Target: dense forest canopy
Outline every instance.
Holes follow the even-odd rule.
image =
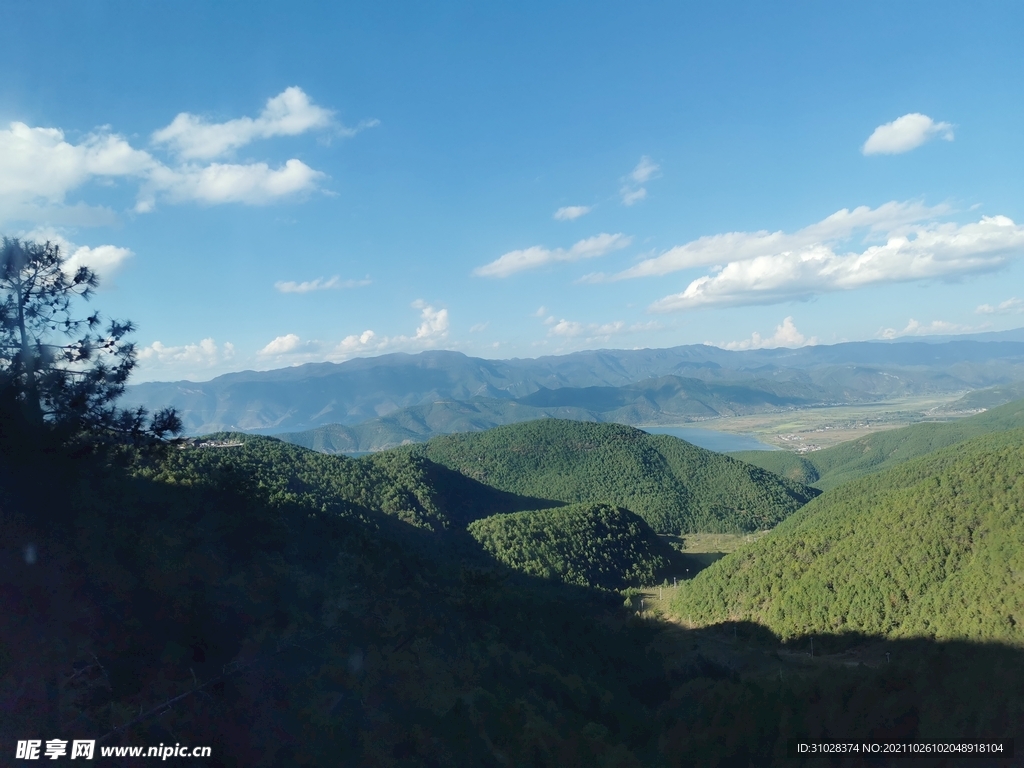
[[[601,502],[627,508],[641,516],[657,533],[754,531],[772,527],[816,495],[814,490],[739,461],[697,447],[667,435],[651,435],[628,426],[548,419],[500,427],[485,432],[437,437],[423,445],[395,450],[421,456],[479,481],[511,493],[553,499],[567,503]]]
[[[976,438],[843,485],[820,496],[754,544],[715,563],[680,590],[672,606],[676,614],[702,624],[733,620],[753,621],[784,637],[850,633],[865,633],[885,637],[921,637],[1024,644],[1024,588],[1019,577],[1024,566],[1024,428]]]
[[[604,504],[591,503],[570,505],[554,509],[495,515],[469,524],[468,530],[487,552],[506,565],[531,575],[559,579],[569,584],[616,589],[657,583],[674,558],[674,550],[660,539],[641,518],[628,510]]]
[[[786,624],[776,634],[751,623],[670,631],[623,608],[620,597],[563,582],[601,583],[607,576],[646,576],[658,559],[657,540],[633,513],[596,503],[554,508],[541,497],[522,497],[481,483],[409,450],[354,460],[317,454],[273,439],[226,434],[157,451],[124,446],[109,454],[69,457],[51,449],[31,449],[26,424],[6,410],[0,437],[0,513],[9,543],[2,554],[15,577],[4,596],[9,609],[0,625],[3,689],[20,691],[0,729],[7,740],[34,733],[39,723],[59,723],[48,732],[111,744],[179,740],[212,745],[224,765],[320,764],[341,759],[355,764],[700,766],[736,762],[784,765],[787,738],[844,733],[866,738],[935,738],[954,729],[963,736],[1012,733],[1020,718],[1021,659],[1007,647],[891,640],[892,665],[804,668],[767,654],[792,633]],[[978,483],[1004,477],[1010,501],[1021,473],[1011,474],[1020,445],[995,443],[975,449]],[[954,524],[950,541],[926,539],[962,559],[964,537]],[[978,606],[990,598],[983,563],[972,571]],[[997,637],[999,610],[979,613],[983,637]],[[769,539],[814,518],[801,509]],[[847,514],[866,518],[871,511],[850,494]],[[731,609],[691,617],[711,623],[729,619]],[[1007,508],[982,520],[997,535]],[[829,493],[804,509],[829,508]],[[936,668],[956,668],[956,678],[933,674]],[[702,576],[677,592],[699,588]]]

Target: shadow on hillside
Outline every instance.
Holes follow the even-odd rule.
[[[745,755],[752,764],[824,764],[815,760],[787,760],[782,758],[788,739],[886,742],[999,740],[1024,738],[1024,649],[999,644],[914,638],[896,640],[856,633],[797,637],[784,641],[762,625],[749,622],[727,622],[709,627],[688,629],[658,621],[663,631],[651,646],[666,661],[666,675],[674,681],[672,700],[660,708],[665,726],[661,743],[683,757],[670,765],[712,764],[725,755],[722,744],[732,744],[731,756]],[[914,760],[916,765],[1018,765],[1021,759],[939,758]],[[833,765],[889,765],[884,759],[865,760],[850,758]],[[771,740],[773,759],[761,750],[762,763],[754,755]]]
[[[918,640],[889,641],[856,635],[826,637],[800,638],[785,643],[759,625],[741,622],[700,629],[637,619],[616,595],[497,569],[464,530],[433,533],[370,509],[356,508],[348,519],[289,503],[268,505],[254,479],[226,471],[194,485],[139,479],[94,459],[69,459],[23,446],[0,452],[0,605],[0,737],[8,747],[20,738],[107,738],[104,744],[213,744],[216,765],[598,765],[610,754],[623,766],[794,765],[784,757],[788,738],[925,739],[1018,738],[1024,717],[1024,652],[998,645]],[[915,765],[957,764],[923,759]]]
[[[672,562],[659,574],[659,578],[666,580],[670,583],[681,582],[692,578],[715,562],[725,557],[728,553],[720,552],[698,553],[684,553],[672,548]]]
[[[455,525],[463,528],[470,522],[496,514],[557,508],[566,506],[566,502],[536,497],[524,496],[500,490],[435,462],[424,459],[424,465],[427,469],[427,475],[437,494],[437,499]]]

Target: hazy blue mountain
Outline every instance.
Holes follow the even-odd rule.
[[[945,343],[882,344],[865,342],[787,349],[729,351],[702,344],[663,349],[590,351],[532,359],[487,360],[449,351],[429,351],[414,355],[398,353],[340,363],[321,363],[263,372],[248,371],[221,376],[207,382],[152,382],[129,387],[124,398],[125,406],[176,407],[191,434],[229,429],[270,432],[298,431],[333,423],[351,426],[407,408],[444,401],[469,401],[475,399],[516,400],[546,389],[602,387],[621,387],[667,376],[730,384],[768,381],[817,388],[828,402],[852,402],[868,397],[883,398],[922,393],[964,391],[1024,380],[1024,343],[1011,341],[953,341]],[[635,421],[639,416],[626,415],[621,418]]]
[[[545,418],[559,418],[583,421],[599,421],[598,415],[576,408],[536,408],[513,401],[493,399],[475,399],[466,402],[447,400],[404,408],[385,417],[370,420],[351,426],[331,424],[299,432],[278,433],[273,436],[288,442],[325,453],[350,453],[375,451],[407,444],[423,442],[436,435],[487,430],[496,426]]]
[[[476,398],[465,402],[446,400],[401,409],[387,416],[352,425],[331,424],[304,431],[275,434],[281,439],[326,453],[374,451],[427,440],[436,435],[485,430],[497,426],[546,418],[554,418],[596,422],[612,422],[637,426],[684,424],[711,417],[820,404],[831,400],[830,393],[823,388],[801,383],[758,380],[741,383],[707,383],[697,379],[666,376],[620,387],[543,388],[516,401]],[[861,392],[858,399],[872,397]]]

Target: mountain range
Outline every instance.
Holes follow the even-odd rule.
[[[477,429],[518,419],[519,414],[625,421],[633,424],[678,423],[732,413],[816,404],[863,402],[918,394],[962,392],[1024,380],[1024,341],[951,341],[939,343],[907,342],[897,344],[858,342],[806,347],[731,351],[703,344],[661,349],[590,351],[531,359],[489,360],[451,351],[429,351],[416,354],[397,353],[336,363],[316,363],[275,370],[232,373],[204,382],[151,382],[128,387],[123,400],[125,406],[176,407],[190,435],[226,430],[275,433],[303,431],[332,424],[363,427],[365,433],[402,427],[417,437],[401,436],[400,442],[456,429],[442,423],[478,419]],[[358,433],[337,450],[368,450],[368,438]],[[544,412],[518,411],[511,415],[514,408],[539,408]]]

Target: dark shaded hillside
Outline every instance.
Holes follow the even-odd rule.
[[[734,458],[754,464],[777,474],[827,490],[853,479],[894,466],[902,462],[978,436],[1024,426],[1024,401],[1016,401],[977,415],[946,423],[924,423],[873,434],[826,449],[799,455],[781,451],[750,451],[731,454]]]
[[[467,530],[488,552],[505,565],[531,575],[557,579],[569,584],[615,589],[654,583],[675,558],[675,551],[660,539],[641,518],[628,510],[603,504],[590,503],[571,505],[554,509],[496,515],[471,523]]]
[[[715,563],[682,588],[672,606],[675,613],[702,625],[738,619],[755,622],[784,637],[860,632],[889,637],[922,637],[1006,642],[1024,648],[1024,523],[1024,428],[975,438],[824,493],[756,543]]]
[[[236,447],[199,449],[173,452],[157,467],[139,470],[159,482],[173,477],[175,483],[194,483],[227,469],[256,483],[272,502],[300,504],[305,507],[358,518],[373,510],[394,516],[406,523],[436,531],[452,528],[463,529],[469,522],[492,514],[551,506],[552,499],[521,497],[490,487],[422,457],[399,453],[382,453],[355,459],[339,456],[328,456],[284,442],[275,438],[234,433],[218,433],[207,437],[207,441],[242,443]]]
[[[358,518],[304,505],[308,497],[272,498],[236,464],[197,478],[186,465],[159,471],[160,480],[132,478],[102,466],[25,458],[33,463],[0,462],[4,483],[0,502],[6,542],[0,554],[5,612],[0,627],[0,686],[6,692],[0,730],[5,746],[27,736],[99,739],[99,745],[177,743],[212,745],[217,766],[441,764],[445,765],[562,764],[618,754],[621,765],[643,765],[654,752],[649,693],[665,685],[658,663],[631,659],[653,636],[649,627],[608,627],[601,617],[616,609],[584,593],[555,592],[509,583],[480,556],[369,508]],[[637,677],[625,681],[610,670],[628,665]],[[21,550],[31,542],[37,557],[29,563]],[[388,498],[380,489],[367,488],[364,496]]]
[[[425,444],[387,452],[421,456],[495,488],[525,496],[540,496],[568,503],[599,502],[625,507],[640,515],[657,533],[753,531],[772,527],[816,495],[814,491],[760,469],[664,435],[653,435],[618,424],[598,424],[550,419],[500,427],[485,432],[438,437]]]
[[[99,745],[176,743],[211,745],[214,758],[189,764],[257,768],[264,766],[633,766],[788,765],[785,740],[839,735],[878,740],[1020,735],[1023,657],[1017,649],[961,643],[894,642],[865,656],[866,666],[850,669],[820,660],[820,668],[779,656],[777,638],[746,627],[680,632],[626,616],[621,604],[593,592],[509,573],[465,544],[474,542],[455,528],[432,533],[371,504],[395,497],[385,488],[365,487],[352,475],[352,497],[372,505],[318,505],[315,476],[292,487],[291,470],[311,471],[296,454],[273,453],[273,440],[239,448],[174,450],[169,454],[69,457],[0,420],[0,601],[0,689],[3,693],[0,735],[6,750],[23,738],[97,739]],[[446,520],[462,517],[433,495]],[[892,650],[892,664],[878,663],[883,651]]]

